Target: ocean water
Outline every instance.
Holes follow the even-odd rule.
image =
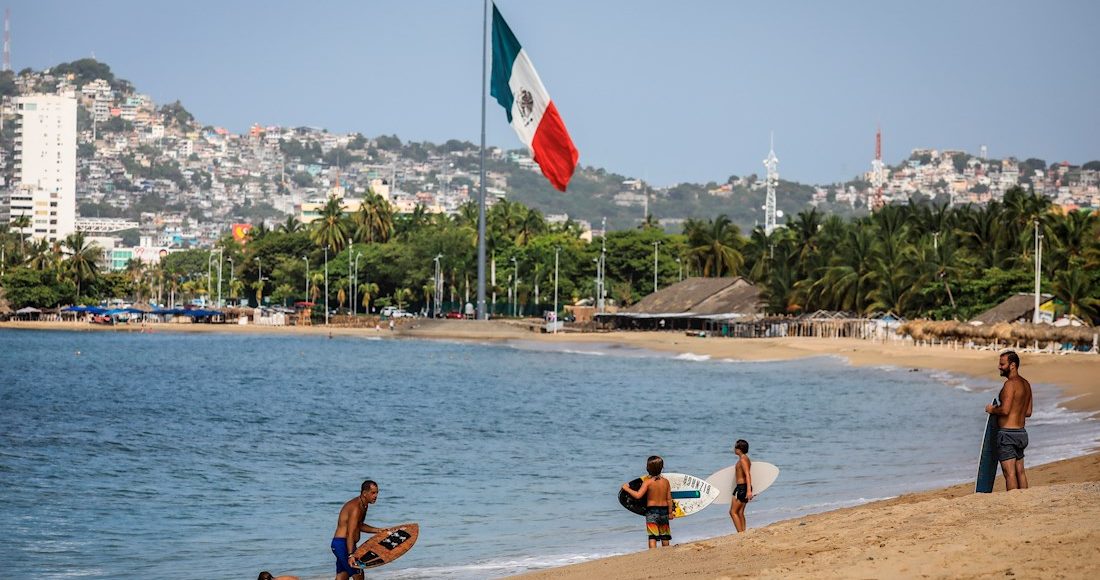
[[[0,575],[6,578],[254,578],[261,569],[313,578],[333,578],[334,561],[329,550],[339,508],[368,477],[380,483],[379,501],[368,512],[367,523],[382,526],[417,520],[422,536],[409,555],[370,574],[372,578],[488,578],[645,548],[642,519],[620,508],[615,497],[620,484],[643,473],[647,455],[661,454],[669,471],[705,476],[735,462],[730,447],[737,437],[749,440],[751,457],[779,465],[778,482],[747,508],[750,526],[973,479],[985,416],[982,409],[999,387],[992,354],[989,381],[888,367],[855,369],[831,357],[788,362],[733,362],[692,355],[671,356],[611,346],[516,343],[505,345],[320,337],[0,331]],[[1055,389],[1037,385],[1028,461],[1033,464],[1081,454],[1100,440],[1098,422],[1058,407]],[[733,532],[725,508],[713,507],[672,524],[674,543]]]

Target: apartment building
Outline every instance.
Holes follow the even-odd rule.
[[[76,198],[77,100],[71,96],[46,95],[31,95],[14,98],[17,117],[15,160],[15,175],[8,213],[12,221],[23,215],[31,218],[30,226],[22,230],[24,234],[51,242],[61,240],[75,231]]]

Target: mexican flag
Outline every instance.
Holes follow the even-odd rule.
[[[564,192],[577,164],[578,153],[556,109],[525,51],[493,4],[491,95],[505,108],[509,122],[519,137],[529,149],[544,175],[556,189]]]

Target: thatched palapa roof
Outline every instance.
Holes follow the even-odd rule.
[[[647,296],[637,303],[619,312],[619,316],[651,316],[658,315],[688,317],[707,317],[727,315],[733,316],[738,315],[748,316],[761,314],[761,303],[758,290],[752,283],[742,277],[712,278],[693,277],[667,287]]]
[[[986,311],[974,318],[970,322],[978,322],[988,325],[1005,322],[1010,323],[1022,319],[1030,321],[1034,306],[1034,293],[1021,293],[1008,298],[1000,304]],[[1040,294],[1040,304],[1046,303],[1054,297],[1048,294]]]

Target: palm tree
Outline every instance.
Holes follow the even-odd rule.
[[[1091,320],[1097,314],[1100,301],[1097,297],[1100,293],[1100,289],[1095,288],[1090,277],[1083,270],[1075,268],[1074,269],[1058,271],[1053,281],[1052,288],[1056,297],[1065,302],[1068,308],[1068,313],[1086,320]]]
[[[523,215],[518,225],[518,229],[515,236],[515,244],[518,246],[525,246],[536,236],[546,231],[546,223],[540,211],[533,209],[528,209]]]
[[[24,214],[11,217],[11,228],[18,230],[17,233],[20,245],[20,255],[23,255],[25,250],[24,245],[25,236],[22,230],[30,227],[32,224],[31,216]]]
[[[376,295],[379,291],[379,288],[377,284],[373,282],[366,282],[358,286],[359,290],[363,295],[363,299],[361,304],[364,308],[364,312],[370,313],[370,305],[372,297]]]
[[[337,253],[341,251],[347,242],[348,234],[348,227],[345,219],[341,200],[335,196],[331,196],[322,209],[320,217],[313,224],[313,230],[311,236],[315,244],[321,247],[327,246]]]
[[[403,309],[405,304],[412,298],[413,291],[407,288],[397,288],[394,293],[394,300],[397,304],[398,308]]]
[[[459,226],[473,227],[476,230],[479,220],[479,207],[477,202],[472,200],[464,203],[459,206],[456,222]]]
[[[264,283],[262,279],[254,281],[251,285],[255,292],[256,299],[258,307],[262,306],[263,302],[262,302]]]
[[[102,255],[102,249],[95,245],[87,242],[83,232],[76,232],[67,236],[63,244],[68,256],[67,268],[72,274],[77,286],[77,297],[78,301],[81,294],[81,286],[84,281],[95,281],[98,276],[98,261]]]
[[[321,295],[322,291],[322,286],[324,283],[324,274],[320,272],[314,272],[311,277],[310,300],[316,304]]]
[[[279,225],[278,230],[283,233],[289,234],[298,232],[302,230],[304,226],[295,216],[292,215],[287,217],[285,222]]]
[[[234,278],[229,284],[229,298],[232,300],[237,300],[242,292],[245,288],[245,283],[242,279],[238,278]]]
[[[812,282],[808,297],[819,299],[823,307],[835,310],[851,310],[862,313],[866,309],[876,273],[876,258],[874,248],[874,234],[870,228],[855,227],[848,230],[847,236],[835,254],[830,266],[824,269],[820,278]]]
[[[1095,254],[1098,246],[1096,234],[1100,225],[1100,216],[1095,212],[1075,210],[1046,226],[1048,243],[1053,245],[1053,252],[1046,264],[1051,271],[1058,271],[1083,267],[1089,260],[1091,254]]]
[[[713,220],[702,222],[693,219],[685,223],[684,232],[688,237],[689,255],[702,272],[703,277],[721,277],[723,273],[735,275],[744,263],[744,258],[739,249],[742,244],[737,226],[723,213]]]
[[[393,209],[390,203],[380,195],[368,191],[353,218],[355,229],[355,236],[358,242],[363,243],[384,242],[388,241],[394,232],[394,220]]]

